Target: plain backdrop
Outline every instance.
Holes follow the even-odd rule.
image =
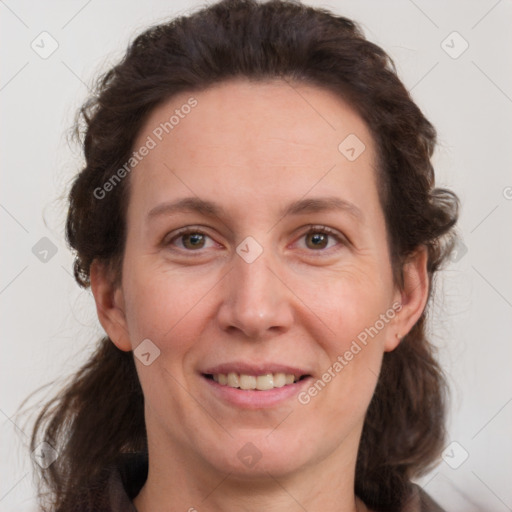
[[[512,69],[512,4],[511,0],[447,1],[404,0],[388,1],[310,0],[308,4],[325,7],[360,22],[368,38],[383,47],[394,59],[400,76],[422,110],[439,131],[439,144],[434,159],[439,185],[450,187],[460,196],[462,207],[459,229],[462,239],[455,257],[439,277],[432,307],[431,339],[439,348],[439,355],[449,379],[452,395],[446,452],[436,468],[419,482],[447,511],[512,511],[512,374],[510,367],[512,360],[512,245],[510,222],[512,215]],[[19,512],[36,510],[28,441],[30,416],[16,414],[23,399],[38,387],[71,374],[90,354],[102,331],[97,321],[90,292],[80,290],[72,278],[72,257],[64,242],[65,196],[71,179],[81,166],[80,148],[69,146],[67,138],[76,110],[85,99],[94,78],[121,57],[129,41],[148,25],[204,5],[194,1],[48,0],[44,2],[0,1],[0,58],[1,158],[0,221],[2,237],[0,275],[0,302],[2,331],[0,418],[0,511]],[[31,403],[36,405],[58,388],[59,381],[34,397]]]

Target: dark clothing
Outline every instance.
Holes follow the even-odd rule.
[[[148,464],[147,454],[125,454],[118,465],[112,468],[108,482],[109,512],[138,512],[132,502],[143,486],[147,478]],[[418,486],[413,484],[411,495],[406,504],[400,512],[445,512]]]

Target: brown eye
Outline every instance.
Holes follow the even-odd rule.
[[[311,225],[307,231],[299,238],[298,246],[302,249],[311,252],[317,252],[320,257],[320,255],[330,253],[347,245],[345,237],[341,233],[326,226],[320,225]]]
[[[306,233],[306,246],[311,249],[323,249],[327,247],[329,240],[329,235],[325,233],[317,232]]]
[[[205,243],[205,235],[198,233],[189,233],[181,236],[183,246],[187,249],[200,249],[204,247]]]
[[[165,246],[175,246],[180,249],[190,251],[212,248],[215,244],[210,236],[197,229],[184,228],[175,233],[172,238],[166,237],[163,242]]]

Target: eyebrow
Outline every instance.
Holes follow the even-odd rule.
[[[363,217],[362,211],[352,203],[343,199],[333,196],[328,197],[310,198],[297,200],[282,208],[279,213],[280,218],[290,215],[296,215],[329,211],[344,211],[357,220],[362,221]],[[224,208],[214,202],[196,197],[186,197],[175,201],[161,203],[150,210],[147,216],[148,221],[155,217],[176,213],[187,212],[194,212],[211,217],[220,217],[225,214]]]

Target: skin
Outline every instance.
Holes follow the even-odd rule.
[[[100,321],[111,339],[123,351],[133,350],[146,338],[160,349],[160,356],[147,367],[135,358],[144,396],[149,448],[149,480],[134,501],[139,512],[187,510],[194,506],[198,511],[315,510],[352,512],[367,509],[354,494],[355,463],[365,413],[374,391],[384,352],[393,350],[422,314],[428,295],[425,251],[419,249],[404,267],[404,286],[398,289],[393,280],[384,217],[377,192],[375,144],[365,123],[349,105],[332,93],[313,86],[293,85],[283,81],[255,82],[232,80],[193,94],[199,104],[132,170],[127,218],[127,237],[120,286],[113,285],[113,278],[98,261],[91,267],[91,283]],[[307,369],[316,381],[348,349],[354,339],[399,301],[403,309],[305,406],[294,396],[273,407],[250,409],[238,407],[219,399],[199,372],[206,367],[232,361],[275,362]],[[218,217],[192,211],[166,213],[148,221],[148,213],[160,203],[192,196],[218,203],[224,210]],[[346,209],[282,215],[281,208],[298,199],[334,197],[350,202],[361,212],[359,218]],[[193,95],[188,93],[173,97],[151,113],[134,146],[139,148],[155,128]],[[352,163],[337,148],[349,134],[356,134],[367,149]],[[247,236],[253,237],[264,250],[254,262],[246,263],[235,250]],[[328,236],[327,246],[317,247],[306,234],[310,224],[330,227],[340,237]],[[190,248],[190,239],[176,237],[177,229],[188,226],[199,228],[205,235],[203,248]],[[252,468],[243,464],[236,453],[250,441],[262,456]]]

